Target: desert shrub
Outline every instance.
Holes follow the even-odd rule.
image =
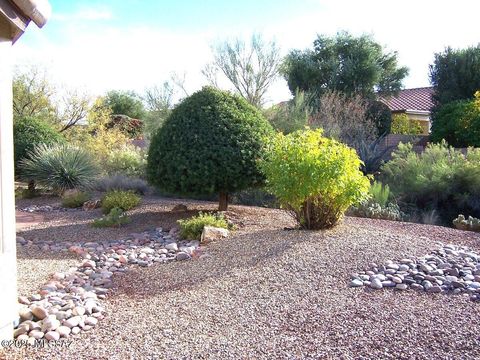
[[[464,215],[460,214],[458,217],[453,220],[453,225],[458,229],[462,230],[466,230],[480,232],[480,219],[470,216],[466,219]]]
[[[44,186],[51,188],[56,192],[63,193],[63,191],[70,189],[90,188],[93,184],[98,172],[97,168],[93,161],[90,153],[83,149],[66,144],[58,145],[39,145],[33,151],[29,153],[28,157],[20,161],[20,165],[22,176],[25,180],[29,181],[33,180]]]
[[[31,117],[25,117],[16,119],[13,125],[14,147],[14,158],[16,171],[18,172],[19,161],[26,157],[34,149],[36,145],[45,144],[50,145],[63,142],[64,140],[63,136],[56,131],[51,125],[39,119]]]
[[[372,140],[365,139],[360,141],[356,150],[359,156],[362,161],[361,166],[361,171],[365,174],[377,174],[379,171],[383,163],[386,156],[393,148],[392,146],[387,147],[382,145],[383,140],[387,136],[384,134],[378,138],[372,141]]]
[[[359,170],[361,162],[355,151],[347,146],[336,141],[322,136],[322,130],[318,129],[314,131],[308,130],[294,132],[288,135],[278,134],[269,142],[269,151],[265,160],[260,163],[267,180],[267,188],[278,200],[283,207],[293,212],[301,227],[309,229],[320,229],[335,226],[347,209],[367,197],[369,185],[369,179]]]
[[[178,223],[180,227],[180,236],[185,239],[200,240],[203,230],[205,226],[209,226],[223,228],[228,229],[228,223],[221,214],[217,214],[203,213],[201,211],[198,215],[188,219],[178,220]]]
[[[147,173],[149,181],[163,191],[181,195],[205,195],[218,193],[220,199],[219,210],[226,210],[228,203],[228,194],[237,191],[262,184],[263,178],[257,167],[257,160],[264,155],[263,139],[274,131],[257,109],[238,96],[209,87],[205,87],[182,101],[172,112],[164,124],[152,138],[148,156]]]
[[[123,174],[132,177],[136,177],[145,178],[145,169],[147,161],[146,158],[146,152],[139,148],[131,146],[127,146],[122,149],[116,149],[110,152],[107,156],[105,167],[107,174],[111,175],[118,174]]]
[[[480,216],[480,149],[469,148],[466,155],[443,143],[428,145],[423,153],[418,154],[413,151],[411,144],[400,144],[397,151],[392,154],[392,160],[386,163],[382,168],[382,178],[390,187],[400,201],[408,205],[412,205],[422,211],[428,211],[435,210],[444,224],[451,224],[451,219],[460,213],[469,213],[475,216]]]
[[[264,112],[265,116],[276,130],[287,134],[297,130],[303,129],[307,125],[312,112],[312,110],[308,104],[308,95],[301,91],[297,91],[293,99],[274,106]]]
[[[31,188],[22,188],[20,187],[15,190],[15,198],[18,199],[30,199],[38,197],[42,195],[40,190],[39,189]]]
[[[377,131],[377,135],[387,135],[391,132],[392,118],[392,113],[388,106],[382,102],[377,100],[367,100],[367,117],[375,124]]]
[[[256,206],[275,208],[277,205],[276,197],[269,193],[263,188],[250,188],[234,193],[231,200],[232,204],[236,204],[250,206]]]
[[[480,147],[480,104],[475,101],[469,100],[462,100],[449,103],[442,106],[434,113],[432,121],[432,128],[431,141],[438,142],[445,140],[451,145],[455,147],[467,147],[469,146]]]
[[[114,190],[106,193],[102,200],[102,209],[104,214],[108,214],[114,208],[119,208],[125,211],[129,210],[139,205],[141,199],[138,195],[131,191],[126,191]]]
[[[378,203],[370,201],[362,201],[358,206],[352,207],[349,211],[349,215],[353,216],[369,218],[378,219],[397,221],[401,221],[405,219],[405,214],[401,211],[398,204],[392,203],[388,203],[383,206]]]
[[[95,219],[92,224],[92,226],[97,228],[108,227],[119,227],[132,221],[125,213],[123,209],[117,207],[113,207],[107,215],[103,216],[99,219]]]
[[[126,176],[121,174],[116,174],[118,175],[108,176],[103,178],[99,180],[95,183],[95,188],[97,191],[106,192],[113,190],[131,191],[141,195],[145,195],[149,191],[149,187],[146,181],[142,179],[131,177]]]
[[[385,185],[380,182],[374,181],[370,186],[369,191],[370,197],[371,195],[371,200],[376,203],[383,207],[385,207],[390,197],[390,188],[388,184]]]
[[[394,114],[392,117],[391,134],[395,134],[418,135],[423,133],[423,130],[421,126],[418,121],[412,120],[405,114]]]
[[[90,199],[90,195],[85,192],[74,192],[76,193],[68,194],[64,194],[62,198],[62,206],[68,208],[77,208],[83,206],[84,203]]]

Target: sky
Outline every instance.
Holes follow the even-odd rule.
[[[476,45],[480,42],[480,31],[478,24],[480,0],[404,0],[400,1],[382,0],[144,0],[50,0],[53,15],[42,30],[31,24],[24,35],[13,47],[16,60],[20,67],[36,65],[45,68],[51,81],[67,89],[77,89],[98,96],[109,90],[131,90],[141,93],[148,87],[160,85],[174,73],[183,78],[189,94],[207,83],[200,70],[212,60],[211,46],[217,42],[235,38],[249,39],[253,33],[261,33],[264,39],[276,41],[284,55],[291,50],[311,48],[317,34],[333,35],[345,29],[355,35],[369,34],[389,51],[398,51],[399,64],[411,70],[404,83],[407,88],[429,86],[428,71],[435,52],[440,52],[447,46],[461,48]],[[279,78],[267,94],[267,103],[277,103],[291,97],[285,81]]]

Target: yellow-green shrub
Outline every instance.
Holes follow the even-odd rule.
[[[132,191],[122,191],[114,190],[106,193],[102,200],[102,209],[105,214],[108,214],[114,208],[119,208],[125,211],[129,210],[137,206],[140,202],[141,198],[136,194]]]
[[[266,177],[267,189],[276,196],[282,206],[293,211],[302,228],[313,229],[329,228],[336,225],[347,209],[367,197],[370,183],[368,177],[364,176],[360,170],[361,161],[355,151],[347,146],[334,140],[322,137],[322,129],[297,131],[287,135],[279,134],[268,143],[269,151],[266,159],[259,164]]]
[[[76,208],[81,207],[84,203],[90,199],[90,195],[84,192],[74,192],[76,193],[64,195],[62,199],[62,206],[68,208]]]
[[[412,120],[405,114],[394,114],[392,117],[391,133],[394,134],[417,135],[423,134],[423,130],[421,126],[418,121]]]
[[[187,219],[177,221],[180,227],[180,236],[185,239],[200,240],[203,229],[206,226],[210,226],[228,229],[228,224],[222,215],[217,215],[206,213],[200,212],[197,216]]]

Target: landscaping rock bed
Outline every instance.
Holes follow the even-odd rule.
[[[368,271],[352,274],[351,287],[358,287],[367,286],[374,289],[391,288],[402,290],[412,289],[432,293],[443,293],[464,294],[474,301],[480,301],[480,254],[473,251],[466,246],[446,245],[426,256],[415,258],[405,258],[398,261],[388,261],[383,265],[371,264]]]
[[[37,339],[55,340],[68,337],[91,329],[96,326],[98,320],[104,318],[104,309],[100,301],[106,298],[109,290],[112,286],[112,277],[117,274],[126,272],[131,265],[147,267],[155,263],[186,260],[201,253],[198,241],[178,241],[175,231],[165,232],[159,228],[153,231],[148,231],[138,234],[132,234],[125,239],[109,241],[104,243],[94,242],[68,242],[42,241],[36,242],[28,241],[18,236],[17,241],[20,245],[36,247],[44,251],[69,251],[81,256],[82,260],[76,267],[72,267],[68,271],[55,273],[50,281],[42,287],[39,293],[28,297],[20,296],[19,301],[20,305],[18,323],[13,336],[22,341],[33,344]]]

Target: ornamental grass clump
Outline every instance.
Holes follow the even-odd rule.
[[[74,189],[81,189],[90,188],[93,184],[98,173],[98,170],[89,152],[81,148],[67,144],[48,145],[42,144],[29,153],[28,158],[24,158],[20,163],[22,178],[28,181],[34,181],[39,184],[52,189],[56,192],[62,194],[65,190]]]
[[[335,226],[349,207],[367,198],[370,182],[368,177],[364,176],[360,170],[361,161],[353,149],[337,141],[322,136],[322,129],[297,131],[288,135],[278,134],[268,143],[269,150],[266,159],[260,162],[261,168],[266,177],[267,189],[276,196],[282,207],[291,211],[299,222],[301,228],[310,229],[321,229]]]

